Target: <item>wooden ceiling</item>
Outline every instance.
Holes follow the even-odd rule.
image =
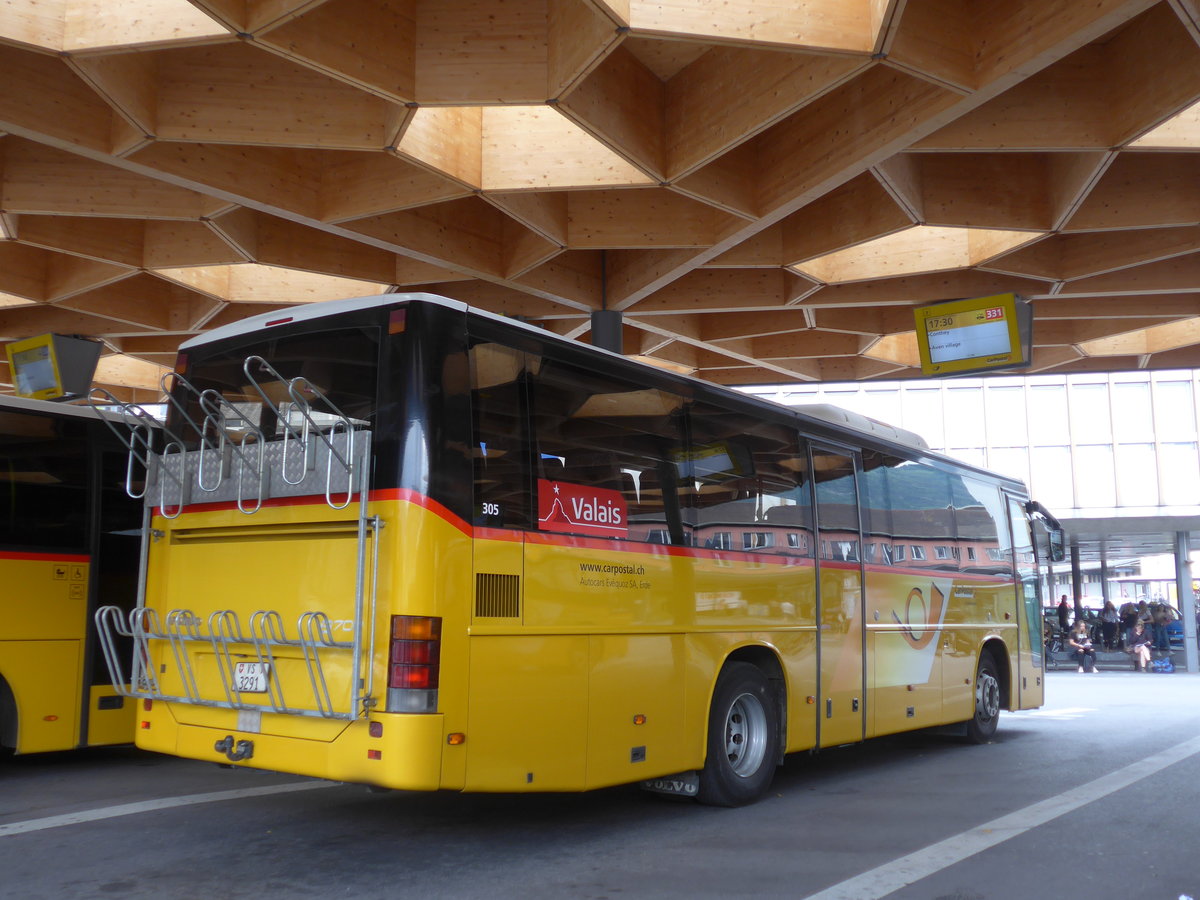
[[[400,289],[431,290],[586,340],[593,309],[623,311],[625,349],[727,384],[916,376],[912,306],[1012,290],[1033,299],[1036,373],[1200,366],[1200,0],[225,0],[5,0],[0,3],[0,340],[52,331],[101,337],[110,349],[97,378],[144,399],[181,340],[213,326],[286,305]]]

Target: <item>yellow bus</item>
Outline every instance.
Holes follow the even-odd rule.
[[[1036,553],[1026,492],[1022,484],[931,453],[917,437],[833,410],[796,411],[648,366],[429,294],[406,294],[327,303],[219,328],[180,347],[166,445],[152,478],[145,602],[128,617],[103,609],[98,619],[109,634],[134,641],[132,656],[110,658],[113,680],[139,699],[137,744],[163,753],[398,789],[480,791],[578,791],[632,782],[726,806],[760,798],[786,753],[858,742],[877,735],[956,723],[976,742],[989,739],[1002,711],[1040,706],[1044,690]]]
[[[134,741],[134,704],[111,686],[97,643],[94,613],[101,604],[131,610],[135,602],[144,506],[126,495],[128,472],[124,446],[89,409],[3,396],[0,407],[0,749],[21,754]]]

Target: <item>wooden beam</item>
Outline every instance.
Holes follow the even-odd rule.
[[[785,264],[793,264],[886,235],[909,227],[914,223],[907,212],[896,204],[890,195],[870,173],[863,173],[789,216],[781,222],[783,259]]]
[[[1200,315],[1200,292],[1194,293],[1140,295],[1115,295],[1080,298],[1051,297],[1037,300],[1034,304],[1035,320],[1106,318],[1143,318],[1158,317],[1170,319]]]
[[[13,139],[6,139],[3,189],[0,204],[7,211],[22,213],[164,218],[200,218],[218,205],[204,195],[69,153]]]
[[[426,284],[432,282],[462,280],[472,280],[470,276],[461,274],[408,257],[396,255],[395,260],[395,272],[391,282],[401,287],[405,287]]]
[[[131,47],[148,48],[233,38],[228,31],[189,3],[180,3],[175,0],[142,0],[136,8],[113,4],[105,0],[72,0],[67,5],[62,45],[59,49],[68,54]]]
[[[584,79],[571,91],[558,100],[557,109],[628,162],[658,180],[665,180],[664,131],[665,90],[661,82],[630,51],[618,46]]]
[[[868,57],[803,55],[763,49],[715,47],[670,80],[665,97],[667,175],[672,181],[695,171],[734,146],[750,138],[855,76],[869,65]]]
[[[483,110],[483,166],[482,187],[487,190],[505,191],[531,189],[650,185],[654,180],[554,108],[546,106],[488,107]]]
[[[502,269],[505,279],[512,279],[518,277],[558,256],[563,250],[562,246],[556,242],[547,240],[543,235],[526,227],[515,219],[505,218],[500,227]]]
[[[941,301],[1013,291],[1026,296],[1044,293],[1047,286],[1045,282],[1030,279],[973,270],[958,270],[949,272],[919,275],[824,287],[801,302],[803,306],[817,309],[850,306],[855,307],[897,305],[911,307]]]
[[[153,331],[153,328],[120,323],[108,317],[88,314],[69,309],[38,304],[38,306],[5,310],[0,320],[0,338],[20,339],[48,332],[100,336],[117,333],[124,334]]]
[[[483,14],[478,0],[437,0],[420,3],[417,17],[416,70],[416,100],[423,105],[434,104],[478,105],[503,101],[509,103],[539,103],[545,101],[548,81],[548,38],[545,0],[513,0],[502,5],[489,5]]]
[[[249,257],[232,246],[207,223],[146,221],[143,266],[147,268],[163,268],[185,266],[205,266],[224,265],[249,261]]]
[[[1200,253],[1193,253],[1157,262],[1072,281],[1064,285],[1060,294],[1064,296],[1089,296],[1109,294],[1168,293],[1200,291]]]
[[[48,299],[46,284],[49,269],[57,255],[52,252],[22,245],[12,241],[0,242],[0,292],[30,300],[43,301]]]
[[[751,341],[752,352],[755,357],[762,359],[790,359],[808,358],[823,359],[845,356],[858,356],[870,343],[872,338],[851,334],[809,330],[756,338]]]
[[[416,0],[338,0],[321,4],[256,35],[256,42],[296,62],[314,69],[333,79],[401,104],[415,100],[416,86]]]
[[[223,213],[210,219],[206,223],[209,228],[238,254],[249,261],[254,261],[257,257],[257,249],[258,213],[253,210],[242,207],[238,207],[230,211]]]
[[[257,218],[255,233],[255,260],[260,263],[388,284],[394,278],[395,262],[392,252],[363,244],[348,238],[319,232],[299,224],[271,216],[260,214]]]
[[[871,172],[896,205],[908,215],[913,223],[925,223],[924,200],[924,189],[922,179],[922,170],[918,157],[912,154],[901,153],[872,167]]]
[[[783,308],[792,300],[792,281],[784,271],[763,269],[743,270],[714,269],[693,271],[641,301],[629,311],[641,317],[651,313],[731,310],[736,311],[755,308]]]
[[[130,162],[178,180],[202,184],[215,192],[222,192],[238,201],[254,201],[269,208],[316,219],[320,212],[320,152],[277,148],[164,142],[160,141],[128,156]],[[207,205],[218,209],[206,210],[203,216],[225,207],[227,203],[205,198]]]
[[[723,209],[733,214],[756,220],[760,212],[755,181],[756,154],[752,142],[734,148],[708,164],[679,179],[672,184],[672,189]]]
[[[1065,226],[1066,231],[1079,231],[1156,226],[1200,224],[1200,156],[1190,153],[1163,153],[1126,151],[1119,154]]]
[[[609,251],[605,253],[606,283],[610,308],[624,309],[637,303],[656,288],[668,285],[701,261],[701,255],[695,250]]]
[[[154,136],[157,128],[157,56],[150,52],[112,54],[101,56],[68,57],[66,62],[81,78],[103,97],[143,136]]]
[[[188,48],[158,54],[158,108],[157,135],[164,140],[318,148],[383,149],[390,138],[386,127],[393,104],[279,57],[240,43],[212,47]]]
[[[757,175],[761,208],[765,211],[781,209],[813,199],[866,168],[890,157],[910,140],[913,131],[938,120],[958,103],[959,95],[888,68],[874,66],[762,134],[756,140],[759,157]],[[869,128],[847,127],[847,123],[871,123]]]
[[[393,251],[418,258],[433,264],[479,276],[502,277],[502,262],[499,235],[503,214],[476,198],[465,198],[410,211],[399,212],[346,223],[345,228],[367,237],[374,238]]]
[[[1117,142],[1122,144],[1194,103],[1200,96],[1200,47],[1168,5],[1159,4],[1130,23],[1105,44],[1109,76],[1112,82],[1112,104],[1108,114],[1115,130]]]
[[[602,308],[604,301],[603,291],[604,285],[603,276],[604,254],[597,251],[566,251],[531,270],[513,279],[517,285],[542,298],[551,300],[560,305],[556,311],[561,312],[565,309],[589,311]]]
[[[622,191],[577,191],[568,194],[568,221],[567,244],[573,249],[627,249],[708,247],[719,239],[722,230],[731,226],[733,220],[725,213],[664,189],[646,189]]]
[[[0,84],[21,85],[21,90],[0,90],[0,127],[12,133],[23,132],[48,136],[66,144],[80,146],[107,153],[111,144],[112,110],[97,94],[59,59],[9,46],[0,45]]]
[[[427,285],[428,289],[435,293],[488,309],[500,315],[533,319],[562,312],[562,307],[552,301],[501,285],[479,281],[470,281]]]
[[[322,155],[326,161],[320,170],[320,219],[331,222],[338,222],[396,211],[469,195],[471,191],[459,183],[394,155],[377,152],[330,152]]]
[[[54,302],[129,278],[136,270],[80,257],[60,254],[53,254],[47,270],[45,286],[47,301]]]
[[[784,226],[782,222],[752,236],[719,256],[704,264],[703,268],[778,268],[784,265]]]
[[[548,240],[563,246],[567,243],[568,225],[568,192],[489,192],[483,195],[483,199]]]
[[[1104,150],[1114,145],[1117,135],[1111,124],[1109,113],[1110,100],[1103,47],[1086,47],[1016,85],[983,105],[958,117],[931,135],[912,144],[916,150]]]
[[[133,267],[140,267],[143,263],[143,236],[147,223],[133,219],[24,215],[20,221],[20,239],[22,243],[93,259]]]
[[[1014,153],[993,153],[917,154],[923,192],[922,204],[927,224],[1012,229],[1047,230],[1052,226],[1055,216],[1050,204],[1046,157],[1040,154]]]
[[[558,98],[571,89],[576,82],[587,75],[614,47],[621,36],[617,23],[603,11],[584,0],[566,0],[549,3],[547,9],[547,98]]]
[[[815,327],[827,332],[842,332],[864,335],[894,335],[913,330],[915,323],[912,307],[904,306],[889,307],[843,308],[820,308],[807,310],[813,318]]]
[[[630,0],[630,26],[634,33],[680,38],[702,37],[713,42],[778,45],[796,49],[837,50],[867,54],[873,49],[880,23],[870,4],[837,0],[799,4],[767,2],[759,0],[733,0],[719,4],[699,4],[685,0]]]
[[[964,91],[978,88],[979,80],[976,70],[976,61],[981,35],[977,29],[973,6],[952,0],[907,0],[897,25],[891,47],[887,55],[892,65]]]
[[[447,108],[420,108],[411,119],[396,148],[401,156],[429,167],[459,181],[469,187],[478,189],[483,184],[483,109],[479,107],[451,107]]]
[[[101,287],[69,298],[56,305],[61,308],[113,320],[123,324],[119,326],[110,324],[105,330],[117,332],[126,330],[129,325],[137,326],[136,330],[184,331],[193,329],[201,314],[212,309],[212,301],[178,285],[174,285],[148,275],[141,275],[126,279],[120,283]]]

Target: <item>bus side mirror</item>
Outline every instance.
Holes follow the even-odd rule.
[[[1065,540],[1063,528],[1048,528],[1047,532],[1050,562],[1060,562],[1065,560]]]

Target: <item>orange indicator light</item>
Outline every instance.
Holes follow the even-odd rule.
[[[447,743],[452,746],[462,745],[465,741],[466,738],[465,733],[451,733],[447,735]]]
[[[644,725],[647,720],[645,714],[636,714],[633,718],[633,724],[638,725]]]
[[[145,730],[149,730],[151,726],[151,723],[147,721],[142,721],[140,724],[141,729]]]
[[[367,751],[367,755],[368,759],[376,760],[380,760],[382,757],[382,753],[380,750],[376,750],[372,749]]]
[[[58,716],[51,714],[52,715],[47,715],[43,717],[44,721],[50,722],[54,722],[58,720]]]

